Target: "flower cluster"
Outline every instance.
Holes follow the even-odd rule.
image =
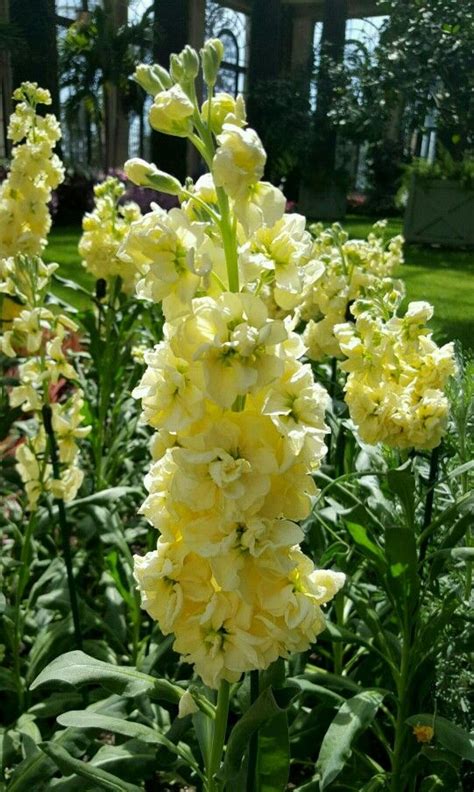
[[[434,311],[427,302],[411,302],[403,318],[397,315],[400,297],[387,308],[388,300],[359,301],[353,306],[356,322],[336,325],[335,334],[341,349],[347,359],[341,367],[349,373],[345,387],[346,399],[351,415],[363,440],[369,443],[383,442],[393,447],[404,448],[431,449],[439,445],[447,424],[448,414],[448,401],[444,393],[448,378],[456,372],[452,342],[439,348],[432,339],[426,324]]]
[[[79,245],[79,253],[83,260],[83,266],[98,279],[104,279],[108,281],[118,276],[122,279],[122,290],[127,293],[133,292],[137,276],[137,272],[130,262],[118,258],[117,252],[130,227],[131,223],[139,219],[141,215],[140,209],[136,203],[130,202],[123,205],[119,203],[125,192],[125,186],[116,177],[109,177],[104,181],[94,187],[95,203],[94,210],[83,217],[83,232]]]
[[[157,208],[133,225],[120,253],[135,262],[142,276],[137,288],[139,296],[162,304],[165,316],[164,341],[145,353],[146,371],[134,395],[142,400],[143,420],[156,430],[152,444],[153,463],[145,482],[149,494],[140,510],[160,533],[156,550],[135,558],[135,574],[145,608],[165,634],[175,633],[174,649],[196,668],[205,683],[216,688],[221,680],[236,681],[244,671],[266,668],[273,660],[308,648],[325,625],[321,607],[342,587],[344,575],[327,570],[317,570],[299,547],[304,535],[297,522],[308,516],[316,489],[312,475],[324,455],[326,391],[314,382],[310,366],[299,362],[305,347],[288,319],[276,316],[267,303],[289,309],[298,289],[297,256],[311,257],[311,245],[302,220],[284,215],[284,199],[279,191],[261,180],[266,155],[257,134],[246,127],[243,99],[212,93],[221,44],[211,40],[200,54],[210,97],[201,109],[197,105],[193,86],[200,60],[190,47],[172,58],[170,74],[161,67],[139,66],[135,77],[155,96],[149,119],[154,129],[192,139],[211,170],[194,185],[178,188],[182,206],[167,213]],[[126,170],[143,184],[176,187],[168,175],[136,159]]]
[[[38,104],[51,104],[51,97],[48,91],[37,87],[36,83],[25,82],[14,92],[13,97],[18,103],[9,123],[8,136],[14,143],[10,173],[0,187],[0,258],[8,258],[19,253],[27,255],[40,255],[46,244],[51,222],[51,217],[48,206],[52,192],[64,178],[64,171],[61,161],[53,151],[61,135],[60,128],[55,116],[51,114],[41,116],[35,111]]]
[[[18,384],[10,390],[10,405],[34,416],[27,422],[27,434],[16,447],[17,468],[25,487],[29,510],[36,509],[40,495],[46,491],[67,501],[74,497],[84,477],[78,463],[78,440],[86,436],[89,430],[81,424],[83,401],[80,389],[75,385],[76,375],[67,350],[77,325],[54,304],[48,304],[46,297],[52,275],[58,265],[44,263],[37,254],[45,246],[50,217],[47,205],[53,188],[62,177],[62,166],[52,149],[60,134],[55,117],[51,115],[41,118],[35,112],[37,102],[50,103],[49,92],[25,82],[13,97],[21,101],[10,121],[9,133],[14,142],[25,138],[25,142],[14,150],[11,172],[2,186],[0,213],[10,205],[15,206],[11,239],[7,240],[2,228],[0,247],[0,303],[8,301],[7,312],[2,313],[0,352],[10,358],[22,358],[18,366]],[[42,411],[46,407],[51,410],[51,423],[56,438],[61,469],[59,479],[55,479],[49,459],[48,437],[43,424]]]
[[[57,269],[57,264],[46,264],[38,257],[20,255],[2,262],[3,279],[0,283],[0,294],[12,295],[20,304],[20,310],[0,337],[0,350],[5,356],[25,359],[18,366],[18,384],[10,391],[10,404],[34,415],[34,420],[29,423],[27,437],[16,447],[17,469],[25,486],[29,510],[35,509],[42,492],[49,491],[67,501],[74,498],[83,480],[83,473],[79,466],[79,450],[76,441],[86,436],[91,429],[82,425],[82,413],[83,401],[81,391],[75,383],[77,376],[69,356],[70,337],[79,328],[68,316],[47,305],[45,295],[52,273]],[[48,404],[52,412],[52,424],[58,446],[61,469],[61,480],[54,480],[48,459],[47,439],[42,422],[41,410]]]
[[[402,283],[392,281],[392,273],[402,262],[402,236],[396,236],[386,245],[384,241],[384,232],[386,221],[378,221],[366,240],[349,239],[347,233],[337,224],[323,231],[321,226],[311,226],[315,237],[313,255],[323,266],[313,275],[309,271],[305,280],[304,299],[301,308],[301,315],[307,322],[304,338],[308,348],[308,356],[314,360],[320,360],[327,356],[342,357],[341,349],[334,331],[335,326],[351,319],[351,307],[356,300],[367,294],[381,295],[394,289],[403,291]]]

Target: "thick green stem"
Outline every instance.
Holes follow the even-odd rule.
[[[216,189],[221,218],[220,226],[226,262],[229,290],[232,292],[238,292],[240,287],[239,282],[238,259],[237,241],[233,224],[231,220],[231,216],[228,198],[226,192],[221,188]]]
[[[76,649],[82,649],[82,637],[77,597],[73,572],[69,530],[66,517],[64,502],[61,498],[57,498],[56,503],[58,510],[63,552],[66,566],[68,586],[74,630]],[[49,441],[49,446],[50,456],[54,479],[60,481],[61,479],[58,450],[55,436],[52,424],[52,413],[50,405],[44,405],[42,409],[43,420],[45,431]]]
[[[226,735],[229,706],[230,685],[227,681],[221,680],[218,696],[211,751],[207,771],[208,775],[207,779],[206,792],[220,792],[221,788],[221,782],[215,777],[221,762]]]
[[[249,747],[247,775],[247,783],[246,792],[258,792],[259,788],[258,769],[258,729],[252,736],[250,740]],[[250,699],[252,705],[259,696],[259,670],[254,670],[250,672]]]
[[[422,530],[425,531],[432,521],[434,500],[435,491],[435,487],[438,475],[439,461],[439,446],[432,450],[431,454],[430,465],[428,480],[428,491],[426,499]],[[429,538],[427,535],[424,540],[420,542],[420,561],[423,561],[425,556],[428,545]]]
[[[409,664],[411,644],[410,637],[410,630],[406,624],[403,633],[403,640],[400,670],[397,686],[397,702],[398,706],[396,719],[394,747],[392,757],[392,761],[391,792],[403,792],[404,788],[402,784],[403,766],[403,748],[405,736],[405,721],[407,716]]]

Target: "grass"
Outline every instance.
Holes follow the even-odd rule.
[[[474,349],[474,252],[461,251],[410,245],[405,249],[405,262],[399,274],[406,283],[408,300],[427,300],[435,306],[435,316],[431,323],[438,343],[458,338],[465,348]],[[77,248],[80,232],[78,227],[53,227],[45,259],[60,263],[59,276],[76,283],[92,292],[94,285],[93,280],[81,266]],[[362,238],[367,236],[374,219],[367,217],[349,215],[343,224],[351,237]],[[54,290],[57,296],[65,299],[79,309],[87,307],[90,303],[86,295],[76,291],[73,295],[68,287],[56,283]],[[394,235],[402,232],[402,219],[394,218],[388,222],[387,233]]]

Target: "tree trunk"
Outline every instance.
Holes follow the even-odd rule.
[[[14,88],[24,81],[36,82],[42,87],[50,90],[52,98],[52,112],[59,116],[58,54],[57,53],[55,0],[10,0],[10,21],[17,26],[21,36],[24,40],[24,45],[17,48],[11,55]]]
[[[105,171],[118,168],[122,169],[125,161],[128,157],[129,129],[129,121],[128,114],[124,108],[120,88],[114,84],[109,82],[104,85],[105,150]],[[128,0],[104,0],[104,7],[112,32],[116,31],[121,27],[127,24],[128,18]]]
[[[328,182],[333,180],[336,162],[336,155],[337,133],[329,116],[334,100],[334,66],[342,63],[344,55],[345,34],[348,0],[325,0],[321,44],[321,56],[317,84],[317,103],[315,117],[315,130],[313,154],[313,166],[320,180]]]
[[[250,125],[258,130],[263,129],[268,121],[262,114],[258,96],[260,91],[264,89],[265,83],[271,83],[279,78],[281,66],[281,43],[282,17],[281,0],[252,0],[251,9],[250,36],[250,49],[248,75],[248,92],[247,111]]]

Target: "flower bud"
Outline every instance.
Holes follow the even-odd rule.
[[[193,80],[198,76],[200,62],[199,61],[199,57],[196,51],[190,46],[187,44],[181,53],[181,61],[183,68],[185,79],[189,80]]]
[[[183,718],[188,715],[193,714],[199,711],[199,709],[190,691],[185,691],[179,702],[178,718]]]
[[[210,123],[212,132],[217,135],[222,132],[224,123],[231,123],[241,127],[246,124],[245,102],[240,94],[236,99],[226,92],[219,92],[211,99],[211,119]],[[208,113],[209,99],[203,103],[201,110],[201,116],[204,122],[208,122]]]
[[[183,65],[181,60],[181,56],[173,52],[170,57],[170,74],[172,79],[174,83],[180,84],[184,78],[185,74]]]
[[[159,191],[172,195],[179,195],[182,190],[182,186],[177,178],[160,170],[153,164],[147,162],[139,158],[132,158],[126,162],[124,168],[127,178],[139,186],[150,187]]]
[[[224,55],[224,46],[220,39],[215,38],[207,41],[201,51],[201,55],[204,79],[208,86],[214,86],[216,83],[218,71]]]
[[[153,96],[162,91],[171,87],[172,83],[169,73],[162,67],[158,64],[151,65],[143,64],[139,64],[136,69],[133,76],[134,80],[148,93]]]

